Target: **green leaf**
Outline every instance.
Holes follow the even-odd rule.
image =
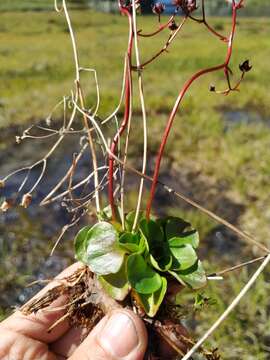
[[[172,256],[169,255],[165,257],[165,256],[159,260],[159,263],[150,253],[150,261],[153,267],[157,270],[162,272],[167,271],[171,268],[172,264]]]
[[[199,289],[203,287],[207,284],[207,278],[202,264],[200,260],[198,260],[196,264],[192,267],[191,268],[186,270],[187,271],[169,271],[171,275],[173,275],[180,283],[184,285],[188,285],[190,287],[195,290]]]
[[[169,248],[167,242],[165,242],[164,235],[162,229],[156,221],[152,220],[148,221],[142,220],[140,224],[140,230],[142,235],[147,242],[150,255],[150,260],[152,264],[157,270],[161,271],[165,271],[169,269],[171,264],[171,257]]]
[[[150,219],[148,222],[146,219],[144,219],[140,221],[139,227],[142,234],[143,234],[147,241],[149,245],[151,244],[158,243],[162,243],[164,239],[164,235],[162,230],[161,228],[155,221]]]
[[[85,252],[80,259],[90,267],[92,271],[98,275],[105,275],[118,272],[123,262],[124,256],[124,252],[117,247],[117,243],[118,235],[114,227],[110,223],[104,222],[99,222],[92,227],[87,233],[84,246]]]
[[[138,252],[143,249],[142,248],[143,240],[142,241],[138,234],[130,233],[131,232],[126,232],[122,234],[119,239],[119,243],[121,247],[131,253]]]
[[[167,281],[165,277],[162,277],[161,280],[162,280],[162,284],[160,288],[158,290],[151,294],[143,294],[139,293],[137,294],[139,298],[140,302],[144,309],[146,313],[149,317],[154,317],[158,311],[160,306],[161,305],[166,293],[167,289]]]
[[[130,289],[127,277],[126,266],[127,258],[123,263],[120,269],[117,273],[97,277],[102,286],[105,291],[113,298],[118,301],[123,301],[126,297],[128,294]]]
[[[180,236],[171,238],[169,241],[169,246],[178,247],[179,247],[186,244],[190,244],[194,249],[198,248],[199,244],[199,233],[195,230],[190,231],[184,233]]]
[[[182,234],[186,228],[190,227],[190,223],[187,222],[179,218],[175,217],[168,217],[167,220],[165,227],[165,231],[167,240],[168,240],[174,237],[178,237],[182,235]]]
[[[143,257],[139,254],[133,254],[128,257],[127,266],[127,273],[128,279],[133,289],[134,289],[139,293],[146,294],[150,294],[156,291],[161,287],[162,283],[161,276],[156,272],[148,265]]]
[[[80,261],[84,262],[84,258],[86,253],[86,243],[87,235],[89,231],[91,228],[91,226],[86,226],[80,230],[75,238],[74,244],[75,248],[75,258]]]
[[[172,267],[170,267],[174,270],[184,270],[188,269],[193,266],[196,262],[198,258],[196,253],[192,246],[190,244],[186,244],[181,246],[174,246],[175,242],[175,238],[174,238],[169,241],[169,247],[173,256],[173,260]]]

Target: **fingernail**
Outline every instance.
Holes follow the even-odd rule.
[[[123,312],[119,312],[112,315],[109,319],[107,323],[100,334],[98,340],[103,349],[110,355],[119,358],[125,357],[135,349],[139,345],[139,340],[135,324],[132,318]]]

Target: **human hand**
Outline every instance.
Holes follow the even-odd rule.
[[[144,325],[141,319],[136,316],[133,312],[126,310],[116,310],[105,316],[89,334],[85,334],[85,330],[77,328],[72,328],[66,320],[58,325],[49,333],[48,330],[53,323],[63,316],[63,311],[56,309],[65,304],[66,299],[63,296],[51,304],[49,309],[41,310],[34,314],[27,316],[18,311],[1,323],[0,324],[0,360],[60,360],[64,359],[75,360],[114,360],[118,359],[133,360],[142,360],[147,346],[147,333]],[[78,264],[74,264],[63,272],[56,278],[63,278],[70,275],[78,268]],[[54,281],[45,288],[42,293],[55,286]],[[83,341],[80,340],[85,337]]]

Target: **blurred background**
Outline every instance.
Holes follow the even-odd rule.
[[[167,148],[161,171],[161,180],[238,226],[269,247],[270,199],[269,184],[270,162],[270,102],[269,23],[270,7],[269,0],[245,0],[246,6],[240,13],[231,68],[236,82],[239,77],[239,64],[248,58],[253,67],[241,86],[241,90],[225,97],[208,91],[212,83],[219,90],[225,89],[226,85],[222,72],[203,77],[192,87],[178,115]],[[69,95],[73,85],[74,71],[71,46],[64,17],[53,10],[53,0],[4,0],[0,4],[0,179],[17,168],[33,162],[45,154],[51,140],[15,142],[15,137],[32,124],[43,124],[50,112],[63,95]],[[0,215],[0,319],[22,303],[38,288],[24,288],[32,280],[50,278],[73,261],[72,239],[79,226],[67,234],[51,258],[50,251],[61,229],[69,220],[69,216],[58,202],[47,208],[37,206],[39,202],[66,171],[78,143],[78,138],[72,136],[62,145],[49,163],[48,174],[35,194],[32,207],[25,211],[19,207]],[[170,49],[144,71],[145,91],[149,125],[149,169],[153,169],[153,161],[169,112],[184,81],[198,69],[222,63],[226,53],[226,46],[197,23],[189,21]],[[68,4],[77,40],[82,66],[97,69],[101,93],[100,118],[104,118],[118,105],[127,35],[126,19],[118,15],[116,1],[98,0],[74,1],[68,0]],[[270,339],[269,268],[237,309],[209,341],[208,346],[219,347],[224,359],[270,360]],[[259,250],[245,243],[224,227],[159,189],[155,204],[157,213],[181,216],[198,228],[201,235],[201,254],[209,273],[261,255]],[[222,282],[211,283],[204,293],[206,308],[188,314],[185,321],[197,336],[207,329],[243,286],[256,267],[251,267],[227,276]],[[224,34],[230,31],[229,7],[225,0],[206,0],[209,21],[216,30]],[[169,35],[167,30],[155,37],[140,40],[142,60],[146,60],[163,46]],[[145,0],[142,5],[143,15],[138,18],[139,28],[149,32],[158,26],[157,19],[151,12],[151,4]],[[142,147],[140,121],[132,133],[131,161],[136,165],[140,159]],[[19,188],[22,178],[17,176],[11,179],[0,193],[1,202]],[[95,100],[94,82],[85,77],[84,81],[89,105]],[[135,205],[137,188],[131,176],[128,195],[130,209]],[[79,166],[75,181],[87,175],[89,160],[86,156]],[[179,300],[185,314],[185,303],[192,307],[193,299],[187,294]],[[135,117],[140,120],[139,103],[136,97],[134,104]],[[61,124],[61,115],[56,112],[53,119],[56,125]],[[172,12],[173,8],[169,0],[165,2],[167,12]],[[35,177],[39,173],[37,168],[31,176]],[[167,18],[165,14],[160,21],[165,22]],[[176,21],[181,22],[178,14]]]

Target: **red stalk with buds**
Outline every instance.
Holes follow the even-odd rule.
[[[161,162],[165,147],[177,112],[185,95],[192,84],[196,80],[202,76],[215,71],[224,70],[225,75],[228,82],[229,90],[228,92],[235,89],[231,88],[229,74],[229,65],[232,54],[233,48],[233,44],[236,28],[237,12],[243,5],[243,0],[238,3],[233,0],[232,3],[232,27],[230,35],[226,38],[216,33],[213,33],[227,43],[227,51],[225,60],[222,64],[209,68],[201,70],[194,74],[191,78],[186,81],[179,94],[168,120],[162,139],[159,149],[157,157],[151,189],[146,212],[148,220],[149,219],[158,179]],[[185,3],[184,10],[193,9],[193,11],[196,7],[196,2],[192,0],[189,4]],[[205,15],[204,2],[203,3],[203,15],[205,20]],[[182,4],[184,1],[176,1]],[[244,70],[243,65],[240,69]],[[208,30],[210,28],[207,26]],[[245,72],[243,70],[243,75]],[[238,83],[237,87],[240,85]],[[191,2],[193,5],[192,7]]]
[[[160,167],[167,141],[169,136],[176,116],[182,101],[192,84],[201,77],[207,74],[218,71],[223,70],[229,87],[223,91],[216,91],[215,87],[210,87],[210,91],[227,95],[232,91],[238,90],[239,86],[243,79],[246,72],[251,69],[247,60],[240,66],[241,76],[239,81],[232,87],[230,77],[230,62],[232,55],[234,38],[236,32],[237,12],[243,5],[243,0],[238,1],[232,0],[231,6],[232,16],[232,24],[229,36],[224,36],[213,29],[209,24],[206,18],[205,1],[202,0],[201,4],[202,18],[198,19],[192,15],[197,8],[197,4],[196,0],[174,0],[175,12],[164,25],[160,23],[161,16],[165,9],[165,5],[160,2],[155,3],[153,7],[153,13],[158,16],[159,27],[154,31],[150,33],[143,33],[142,30],[137,31],[138,37],[152,37],[169,28],[171,32],[165,45],[155,54],[150,58],[141,63],[139,68],[132,64],[132,53],[134,45],[134,24],[132,21],[132,17],[133,5],[138,8],[141,2],[138,0],[133,2],[127,2],[119,1],[119,6],[120,12],[128,18],[129,28],[129,35],[127,53],[127,60],[125,86],[125,108],[123,120],[117,132],[114,137],[110,150],[111,154],[109,158],[109,183],[108,187],[109,191],[109,200],[114,220],[116,216],[115,208],[114,189],[114,175],[115,155],[116,149],[121,137],[127,128],[128,122],[131,117],[131,112],[132,72],[140,72],[166,52],[169,46],[173,43],[183,27],[189,21],[194,21],[205,26],[209,31],[213,35],[226,44],[227,48],[225,59],[223,63],[209,68],[199,70],[187,80],[180,91],[170,115],[162,137],[156,160],[151,188],[146,211],[146,215],[149,220],[158,181]],[[175,16],[180,10],[184,15],[182,22],[178,26],[175,21]]]

